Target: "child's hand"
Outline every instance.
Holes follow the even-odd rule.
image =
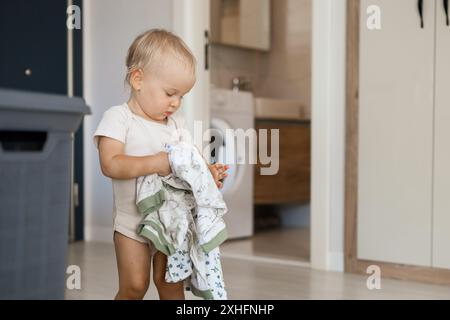
[[[171,169],[168,156],[168,154],[169,153],[161,151],[163,152],[158,152],[155,156],[157,157],[158,161],[158,165],[159,169],[158,171],[158,175],[162,176],[166,176],[170,174],[171,173]]]
[[[218,163],[210,165],[208,165],[208,166],[213,177],[218,188],[221,189],[223,186],[223,179],[229,175],[226,172],[226,170],[230,167],[227,165],[225,165]]]

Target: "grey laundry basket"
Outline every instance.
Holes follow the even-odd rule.
[[[82,98],[71,98],[64,96],[5,89],[0,89],[0,299],[63,299],[65,290],[67,248],[68,244],[68,221],[71,197],[71,175],[74,133],[79,126],[84,114],[91,113]]]

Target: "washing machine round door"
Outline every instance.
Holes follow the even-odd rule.
[[[211,118],[211,136],[210,147],[211,145],[210,163],[220,163],[229,165],[229,169],[227,171],[228,176],[224,179],[222,191],[225,194],[232,192],[236,187],[241,177],[241,168],[237,166],[236,155],[236,143],[231,143],[225,139],[227,139],[225,133],[227,129],[235,130],[225,120],[218,118]],[[230,149],[234,147],[234,150]]]

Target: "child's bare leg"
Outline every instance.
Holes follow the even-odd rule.
[[[167,257],[161,252],[157,251],[153,257],[153,269],[154,267],[153,275],[154,283],[157,288],[160,300],[185,300],[184,291],[184,286],[182,281],[175,283],[167,283],[165,280],[166,267],[167,261]]]
[[[135,299],[142,299],[148,290],[150,279],[151,256],[148,244],[143,243],[127,237],[117,232],[114,232],[114,239],[119,278],[119,290],[115,298],[116,300]]]

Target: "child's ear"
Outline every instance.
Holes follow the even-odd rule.
[[[130,77],[130,81],[132,86],[134,90],[139,91],[141,90],[141,88],[143,80],[143,73],[141,69],[136,69],[131,73]]]

